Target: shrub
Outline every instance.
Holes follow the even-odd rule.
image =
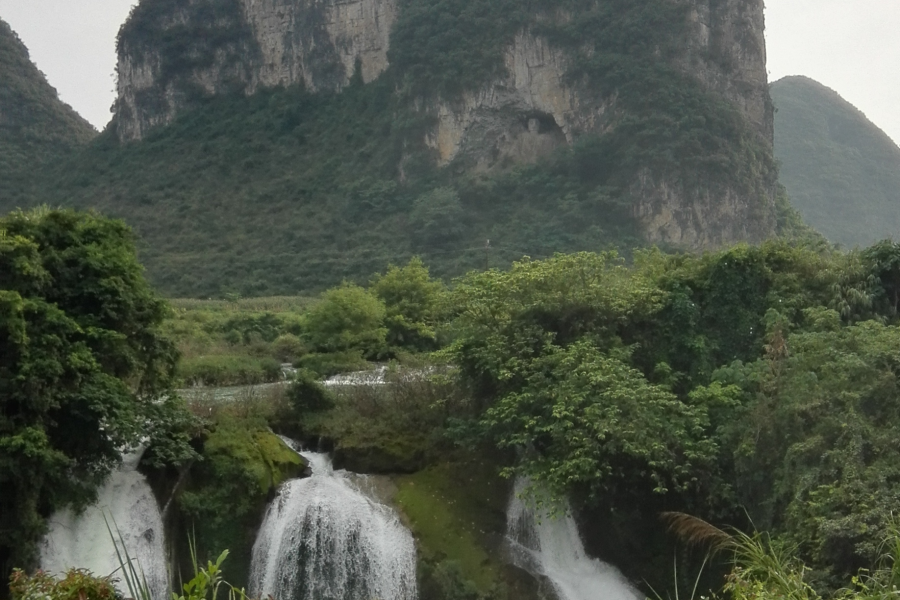
[[[178,368],[178,375],[183,384],[188,386],[199,385],[249,385],[277,381],[282,378],[280,363],[276,360],[271,358],[260,359],[243,355],[210,355],[183,359]]]
[[[285,362],[289,362],[293,363],[309,351],[298,336],[289,333],[281,335],[274,340],[272,347],[272,351],[277,359]]]
[[[309,353],[296,362],[295,366],[304,369],[324,378],[343,373],[367,369],[368,364],[358,352],[348,351],[350,352],[322,353]]]
[[[306,333],[313,347],[320,352],[341,352],[353,350],[361,352],[364,357],[374,356],[383,349],[385,344],[386,330],[383,325],[385,314],[385,304],[374,295],[359,286],[345,283],[339,287],[330,289],[323,294],[320,302],[312,308],[307,318]]]
[[[301,371],[296,380],[289,387],[287,393],[289,401],[298,415],[311,412],[318,412],[332,408],[334,404],[334,399],[330,392],[320,383],[316,381],[314,373],[307,371]]]
[[[118,597],[109,577],[96,577],[88,571],[83,569],[70,569],[62,579],[58,579],[47,573],[40,571],[30,576],[20,569],[15,569],[11,575],[9,588],[11,600],[113,600]]]
[[[387,273],[375,277],[371,283],[370,290],[385,303],[386,309],[387,342],[392,346],[406,348],[413,350],[429,350],[435,348],[435,325],[437,320],[438,306],[443,290],[442,282],[431,279],[428,269],[419,257],[413,257],[405,267],[389,266]]]

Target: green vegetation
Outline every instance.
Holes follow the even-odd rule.
[[[418,257],[413,257],[405,267],[390,266],[385,274],[376,275],[371,284],[371,290],[385,305],[386,342],[391,346],[408,348],[420,351],[434,349],[436,342],[435,328],[438,322],[444,288],[442,284],[430,278],[429,270]]]
[[[182,386],[205,385],[247,385],[282,380],[281,364],[294,362],[309,351],[297,335],[302,329],[302,308],[310,303],[304,299],[273,299],[270,303],[258,304],[219,302],[193,302],[175,301],[173,310],[164,324],[164,332],[176,344],[181,356],[177,372],[179,382]],[[264,310],[246,309],[241,306],[258,307]]]
[[[286,406],[269,417],[278,429],[333,448],[336,466],[360,472],[399,473],[396,501],[419,538],[422,561],[421,581],[437,598],[489,594],[512,583],[498,565],[478,559],[497,551],[481,532],[499,531],[509,485],[489,474],[524,475],[557,497],[569,496],[577,513],[602,526],[606,540],[593,540],[594,527],[584,529],[588,546],[627,551],[626,573],[659,584],[666,574],[641,570],[647,564],[658,570],[666,547],[660,532],[637,548],[618,544],[618,536],[648,529],[658,511],[674,507],[742,527],[747,517],[783,542],[794,544],[810,568],[815,589],[837,589],[859,568],[874,564],[880,552],[873,532],[888,527],[897,497],[893,440],[900,416],[896,411],[900,338],[896,305],[900,296],[900,245],[885,241],[862,252],[839,254],[814,239],[811,247],[772,241],[760,247],[738,246],[699,257],[638,250],[630,267],[614,253],[584,253],[517,262],[507,271],[472,272],[443,292],[416,260],[374,278],[368,290],[346,284],[325,292],[312,311],[322,312],[330,345],[319,344],[319,360],[332,360],[356,346],[360,332],[382,332],[394,315],[425,324],[439,350],[425,364],[445,361],[456,366],[423,374],[398,366],[388,370],[389,386],[348,386],[324,389],[306,372],[286,391]],[[479,449],[486,461],[477,465],[453,445]],[[302,326],[297,339],[313,347]],[[402,351],[421,351],[418,338]]]
[[[444,286],[433,279],[420,259],[414,257],[405,267],[389,265],[388,272],[374,276],[368,290],[349,283],[327,291],[318,298],[284,297],[245,299],[234,297],[226,301],[174,300],[172,311],[163,325],[163,331],[175,344],[181,356],[176,375],[180,385],[249,385],[283,380],[282,364],[293,364],[323,377],[366,368],[366,360],[389,359],[434,348]]]
[[[186,74],[216,57],[254,55],[232,0],[194,2],[185,9],[183,24],[162,29],[163,16],[176,9],[172,0],[147,0],[138,6],[120,36],[119,45],[158,50],[163,71],[159,91],[171,78],[177,96],[192,99],[171,125],[151,131],[141,142],[120,145],[111,129],[85,149],[34,172],[31,181],[18,183],[0,198],[0,210],[37,203],[95,208],[128,221],[141,235],[141,256],[152,282],[168,296],[193,297],[314,293],[345,280],[363,284],[370,274],[419,254],[443,280],[486,266],[504,266],[524,256],[548,257],[559,251],[629,249],[643,244],[633,208],[634,183],[639,175],[672,182],[689,198],[707,189],[712,197],[733,189],[765,212],[776,176],[770,150],[736,108],[709,92],[675,65],[685,49],[686,6],[664,0],[624,1],[403,0],[392,36],[389,69],[371,84],[355,81],[340,93],[308,93],[299,87],[207,97],[187,84]],[[535,165],[499,165],[488,174],[475,172],[464,153],[443,169],[424,142],[435,121],[432,99],[451,99],[503,73],[503,49],[523,27],[532,29],[571,56],[568,80],[588,97],[615,98],[615,107],[597,127],[604,135],[586,134]]]
[[[858,110],[833,91],[805,77],[787,77],[772,84],[771,93],[777,107],[775,154],[781,163],[780,178],[790,195],[792,202],[807,221],[833,242],[850,247],[867,245],[885,237],[896,236],[900,228],[900,148]]]
[[[499,475],[523,475],[554,498],[568,497],[589,548],[658,588],[669,580],[660,564],[670,551],[655,520],[660,511],[676,509],[749,532],[748,521],[771,533],[771,540],[734,533],[768,569],[788,565],[794,592],[806,600],[863,595],[892,581],[876,566],[884,551],[878,533],[894,528],[893,510],[900,498],[896,437],[900,422],[900,245],[889,241],[845,255],[818,243],[806,247],[776,240],[756,247],[742,245],[699,256],[638,250],[629,266],[612,251],[519,261],[509,269],[472,272],[444,290],[418,259],[374,277],[368,289],[345,283],[314,298],[176,302],[176,316],[161,327],[165,307],[140,278],[128,228],[95,215],[47,210],[13,215],[2,221],[3,293],[8,303],[4,356],[15,357],[0,374],[5,395],[2,448],[4,518],[7,561],[27,561],[43,524],[36,507],[83,503],[118,457],[118,446],[151,427],[151,443],[143,461],[158,494],[172,502],[176,530],[196,532],[196,549],[178,548],[175,558],[186,568],[187,555],[211,560],[226,546],[235,558],[235,582],[244,585],[255,531],[275,487],[307,466],[269,428],[333,448],[335,467],[391,475],[397,487],[394,501],[418,538],[420,586],[430,600],[510,597],[521,583],[496,557],[511,485]],[[248,390],[226,403],[205,392],[192,395],[192,418],[174,398],[163,405],[148,401],[168,394],[173,377],[173,348],[159,332],[180,330],[178,344],[188,348],[192,336],[231,339],[236,347],[260,344],[270,352],[310,347],[319,361],[340,362],[345,356],[403,356],[385,374],[388,385],[324,387],[306,370],[290,385]],[[779,580],[740,553],[721,595],[767,600]],[[639,531],[641,544],[621,544]]]
[[[313,293],[346,279],[360,283],[387,266],[420,254],[440,278],[489,264],[506,264],[524,254],[547,256],[558,250],[638,245],[640,240],[627,203],[618,203],[612,191],[599,188],[592,169],[575,170],[574,161],[593,162],[588,149],[566,150],[548,164],[521,167],[494,177],[454,177],[450,171],[435,169],[422,142],[427,116],[400,105],[387,78],[365,86],[347,89],[340,94],[310,94],[297,88],[261,92],[249,98],[217,97],[182,115],[170,126],[153,132],[142,142],[121,146],[109,131],[88,148],[54,164],[28,185],[0,199],[0,210],[40,201],[67,206],[92,206],[132,223],[143,241],[140,251],[151,281],[168,296],[213,297]],[[415,233],[425,215],[410,208],[435,187],[455,189],[461,207],[444,214],[442,223],[454,222],[454,233],[433,238]],[[396,181],[400,162],[408,180]]]
[[[36,557],[36,546],[44,531],[44,519],[51,511],[68,506],[80,507],[93,500],[98,486],[119,460],[121,449],[135,446],[140,438],[148,437],[174,465],[194,457],[194,452],[177,432],[189,423],[183,407],[170,392],[176,353],[159,329],[167,307],[151,290],[135,257],[133,234],[124,224],[91,214],[41,209],[0,219],[0,395],[2,406],[0,422],[0,564],[5,575],[14,566],[32,566]]]
[[[723,589],[710,597],[737,600],[770,600],[776,598],[788,600],[821,600],[825,598],[836,600],[873,600],[895,596],[900,576],[900,565],[897,558],[900,547],[900,530],[896,521],[892,521],[885,530],[875,533],[880,555],[873,567],[859,570],[847,586],[835,591],[824,593],[816,589],[810,580],[811,568],[797,556],[795,548],[765,534],[756,532],[749,534],[733,529],[729,534],[701,520],[682,513],[670,513],[663,514],[673,532],[690,544],[704,546],[708,549],[707,559],[716,554],[727,555],[728,574]],[[698,590],[695,586],[691,598],[696,598]]]
[[[498,549],[489,532],[503,531],[505,526],[505,509],[511,490],[507,481],[496,478],[495,462],[463,455],[453,462],[442,462],[411,475],[397,478],[398,491],[394,501],[408,519],[419,546],[420,559],[424,564],[419,568],[426,571],[425,585],[435,585],[442,589],[432,592],[438,597],[449,597],[445,579],[455,571],[463,582],[470,582],[482,596],[495,592],[503,581],[502,563],[498,558]],[[450,571],[442,578],[440,573]]]
[[[44,76],[29,59],[28,51],[6,22],[0,20],[0,199],[21,191],[25,171],[34,169],[35,165],[86,144],[97,134],[93,127],[58,99],[56,91],[47,82]]]
[[[628,269],[612,255],[583,254],[517,263],[510,272],[474,273],[458,281],[452,292],[454,343],[444,352],[460,367],[461,381],[480,410],[452,430],[459,441],[488,440],[500,448],[516,448],[520,457],[506,472],[520,473],[562,495],[579,498],[586,510],[624,514],[638,506],[637,526],[660,508],[655,496],[665,494],[667,506],[679,505],[723,521],[741,525],[745,508],[755,524],[795,544],[817,574],[817,585],[838,587],[859,568],[878,560],[878,539],[871,534],[889,525],[895,490],[896,452],[887,449],[900,422],[896,414],[900,336],[892,301],[898,272],[897,245],[887,241],[860,254],[842,255],[772,243],[756,248],[741,246],[701,257],[669,256],[653,251],[637,253],[634,266]]]
[[[268,500],[279,484],[302,473],[306,466],[303,460],[268,430],[265,412],[274,399],[253,395],[232,406],[216,406],[209,423],[210,432],[203,439],[199,462],[192,466],[190,480],[178,497],[180,531],[191,532],[195,537],[196,551],[202,557],[212,557],[222,548],[230,549],[234,567],[232,582],[244,588],[248,582],[252,547],[255,540],[256,530],[263,517]],[[196,411],[205,405],[196,401],[192,404]]]
[[[443,434],[444,421],[449,411],[460,401],[446,377],[428,377],[409,372],[401,367],[385,375],[390,385],[380,386],[339,386],[333,389],[315,409],[297,413],[299,420],[299,437],[316,442],[322,439],[333,446],[335,467],[365,473],[410,473],[418,470],[452,448]],[[288,390],[289,397],[295,390]],[[302,385],[302,379],[295,386]]]
[[[32,576],[19,569],[14,569],[9,581],[10,600],[113,600],[118,596],[109,577],[96,577],[84,570],[74,569],[69,570],[62,578],[58,579],[46,573],[39,571]]]

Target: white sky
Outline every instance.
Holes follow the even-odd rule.
[[[834,89],[900,143],[900,0],[767,0],[767,39],[770,82],[788,75],[806,75]],[[0,17],[8,22],[28,47],[33,60],[58,90],[61,98],[97,127],[102,128],[110,118],[109,110],[114,100],[115,37],[119,27],[126,17],[135,0],[0,0]]]

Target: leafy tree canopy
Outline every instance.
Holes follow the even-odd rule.
[[[125,224],[89,213],[40,209],[30,212],[15,212],[0,220],[0,456],[0,556],[4,569],[30,564],[34,558],[35,545],[43,531],[43,518],[61,506],[87,504],[124,449],[137,444],[141,438],[167,438],[167,429],[179,419],[176,401],[169,393],[175,358],[173,346],[159,335],[158,328],[168,308],[148,286],[135,256],[133,233]],[[173,459],[191,454],[185,439],[172,441],[161,453]]]
[[[383,349],[387,332],[383,325],[385,310],[384,303],[372,293],[356,285],[346,283],[339,287],[331,289],[323,293],[321,301],[311,309],[307,315],[306,334],[311,345],[317,352],[331,352],[358,351],[365,355],[375,355]]]
[[[385,323],[388,330],[387,341],[391,346],[422,350],[433,349],[435,342],[435,328],[444,287],[441,282],[431,279],[428,269],[419,257],[413,257],[405,267],[390,265],[386,273],[377,275],[371,282],[370,290],[385,303],[386,308]]]

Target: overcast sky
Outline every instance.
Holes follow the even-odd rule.
[[[834,89],[900,143],[900,0],[767,0],[767,38],[770,81],[789,75],[806,75]],[[0,17],[8,22],[29,48],[32,59],[59,91],[61,98],[97,127],[102,128],[110,118],[109,110],[114,100],[115,37],[119,27],[126,17],[135,0],[0,0]]]

